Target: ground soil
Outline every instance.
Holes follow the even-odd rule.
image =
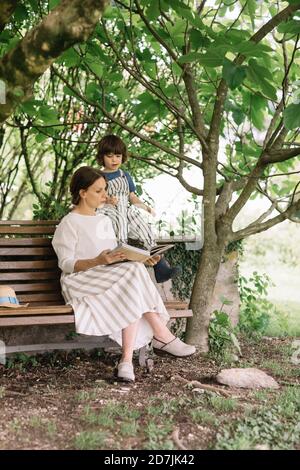
[[[225,386],[217,385],[215,375],[224,367],[211,357],[196,354],[190,358],[176,359],[169,357],[155,357],[153,370],[149,372],[136,366],[136,383],[131,385],[121,384],[114,380],[114,370],[119,356],[113,353],[72,351],[48,353],[29,360],[23,357],[0,366],[0,449],[63,449],[86,448],[121,449],[165,448],[184,449],[202,449],[213,448],[219,425],[195,422],[189,413],[189,407],[195,406],[198,397],[202,393],[197,386],[189,386],[189,382],[194,381],[214,385],[221,390],[229,390]],[[292,371],[295,366],[289,362],[286,352],[292,340],[264,338],[258,342],[242,342],[243,357],[231,367],[248,366],[257,367],[269,373],[280,383],[281,389],[269,392],[271,397],[279,393],[284,386],[300,384],[300,377],[292,373],[284,375],[279,369],[278,375],[264,366],[265,360],[271,360]],[[213,410],[220,423],[237,419],[244,414],[244,405],[259,406],[260,402],[253,390],[229,389],[230,396],[238,400],[238,407],[229,413]],[[100,413],[113,403],[117,403],[124,412],[106,412],[106,423]],[[174,409],[166,409],[170,402],[174,403]],[[105,433],[102,441],[99,432]],[[133,420],[137,425],[134,431]],[[178,376],[188,382],[181,381]]]

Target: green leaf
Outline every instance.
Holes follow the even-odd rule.
[[[60,122],[58,118],[58,114],[56,110],[52,108],[47,105],[41,105],[39,109],[37,115],[38,119],[42,121],[45,125],[50,125],[57,124]]]
[[[64,94],[70,96],[78,98],[78,95],[72,90],[67,86],[64,86],[63,91]]]
[[[18,5],[14,13],[14,17],[18,22],[22,22],[28,18],[28,12],[25,6],[21,4],[19,5]]]
[[[157,77],[156,72],[156,64],[152,62],[144,63],[143,62],[143,67],[147,74],[151,79],[156,80]]]
[[[37,143],[41,143],[48,139],[48,136],[42,133],[38,133],[35,138],[35,139]]]
[[[248,1],[247,5],[250,18],[251,20],[253,30],[255,26],[255,13],[257,5],[257,4],[256,0],[248,0]]]
[[[270,72],[266,68],[259,65],[255,59],[251,59],[249,62],[249,66],[247,70],[247,78],[257,87],[262,91],[264,95],[272,100],[276,101],[277,97],[275,87],[268,82],[265,77],[262,73],[263,73],[270,77]]]
[[[60,2],[60,0],[49,0],[49,10],[51,10],[57,6]]]
[[[262,97],[253,94],[253,95],[250,96],[250,116],[251,120],[255,127],[259,130],[263,130],[264,128],[265,110],[267,107],[267,100]]]
[[[63,64],[67,67],[72,67],[77,66],[80,62],[80,57],[77,53],[73,47],[71,48],[70,48],[62,54],[56,62],[59,63]]]
[[[119,99],[121,101],[126,101],[130,99],[130,94],[126,87],[120,87],[113,91],[113,92]]]
[[[181,56],[179,60],[179,63],[198,62],[202,65],[208,67],[217,67],[223,65],[224,56],[227,48],[214,48],[212,47],[208,49],[206,54],[202,54],[200,53],[194,52]]]
[[[210,44],[210,40],[206,37],[198,30],[193,28],[190,33],[190,39],[192,47],[197,50],[198,49],[201,47],[208,47]]]
[[[95,101],[100,98],[101,94],[100,89],[98,84],[94,82],[91,82],[87,84],[85,93],[89,101]]]
[[[284,119],[284,124],[286,128],[290,130],[295,129],[300,127],[300,103],[296,104],[292,104],[287,107],[284,111],[283,115]]]
[[[227,83],[230,89],[234,89],[241,85],[243,81],[246,76],[246,66],[239,66],[235,64],[229,60],[225,58],[222,73],[223,77]]]
[[[29,3],[32,9],[35,13],[38,13],[39,12],[39,8],[38,1],[36,0],[29,0]]]
[[[294,19],[284,23],[280,24],[278,27],[278,31],[279,33],[283,33],[300,34],[300,21],[298,20],[294,20]]]
[[[101,78],[103,74],[103,67],[100,63],[96,62],[92,63],[89,63],[88,65],[90,69],[97,77]]]
[[[259,57],[263,57],[267,54],[273,51],[274,50],[270,47],[266,45],[262,44],[257,44],[252,41],[243,41],[238,44],[236,44],[232,47],[232,51],[235,52],[239,53],[247,57],[248,56]]]
[[[147,8],[146,12],[146,16],[148,20],[157,20],[157,19],[160,15],[160,13],[159,2],[151,2],[151,5]]]
[[[27,113],[29,116],[34,117],[35,117],[38,111],[37,110],[38,107],[42,102],[38,100],[32,99],[25,101],[20,106],[23,112]]]
[[[211,48],[209,48],[206,54],[201,54],[199,58],[199,63],[204,66],[209,67],[215,67],[222,66],[223,64],[225,53],[225,49],[223,53],[220,49],[218,50]]]
[[[191,52],[191,53],[183,55],[179,58],[178,62],[182,64],[187,63],[198,61],[202,54],[195,52]]]

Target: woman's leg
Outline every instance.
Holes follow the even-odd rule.
[[[153,343],[153,348],[156,353],[166,353],[178,357],[184,357],[189,356],[195,353],[196,349],[194,345],[190,345],[185,343],[178,338],[175,337],[170,331],[160,318],[158,314],[154,312],[148,312],[143,315],[152,328],[154,333]]]
[[[138,328],[139,324],[139,320],[137,320],[137,321],[131,324],[127,327],[122,330],[122,356],[120,362],[121,363],[123,362],[132,363],[132,361],[134,346]]]
[[[166,343],[172,341],[175,337],[170,331],[166,325],[163,322],[158,314],[154,312],[148,312],[144,314],[144,317],[148,323],[149,323],[152,328],[154,333],[154,337],[158,340],[162,341]]]

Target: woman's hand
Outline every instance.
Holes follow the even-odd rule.
[[[127,259],[125,255],[119,251],[111,253],[111,250],[103,250],[96,258],[96,259],[99,265],[109,265],[118,262],[123,261]]]
[[[115,196],[110,196],[112,197],[107,196],[106,200],[106,204],[110,204],[116,206],[118,203],[118,198]]]
[[[160,261],[161,257],[160,255],[156,255],[154,256],[153,256],[147,259],[144,263],[145,265],[152,266],[156,265],[159,261]]]

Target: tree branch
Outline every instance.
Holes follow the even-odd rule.
[[[94,29],[107,4],[107,0],[62,0],[59,5],[55,8],[34,28],[19,42],[15,48],[7,53],[0,61],[0,79],[6,84],[6,104],[0,106],[0,123],[4,122],[18,104],[28,99],[33,94],[33,86],[36,81],[65,50],[77,43],[87,40]]]
[[[266,230],[282,222],[287,219],[291,218],[294,214],[296,212],[300,210],[300,200],[290,206],[287,210],[281,213],[277,216],[268,220],[263,223],[255,225],[251,224],[251,225],[243,229],[236,232],[232,232],[230,237],[230,241],[235,241]]]
[[[295,148],[284,150],[273,150],[275,151],[270,150],[266,153],[265,153],[261,159],[262,163],[267,164],[272,164],[285,161],[291,158],[293,158],[299,155],[300,155],[300,148],[298,147],[299,148]]]

